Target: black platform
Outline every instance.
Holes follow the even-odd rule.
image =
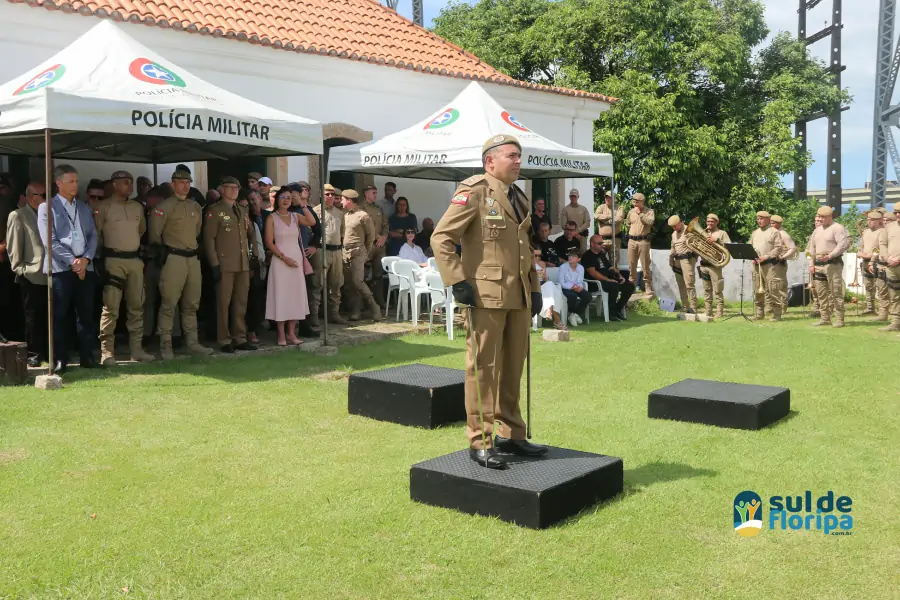
[[[468,450],[464,450],[413,465],[410,471],[410,496],[412,500],[439,507],[455,509],[466,513],[493,516],[518,525],[537,529],[546,528],[600,501],[611,498],[623,490],[623,461],[619,458],[560,448],[550,447],[548,454],[540,458],[528,458],[505,455],[510,464],[507,470],[491,470],[480,466],[469,458]]]
[[[406,425],[433,428],[445,424],[466,420],[464,381],[466,371],[419,364],[403,366],[353,374],[349,377],[348,394],[348,413]]]
[[[788,415],[790,408],[790,390],[786,388],[691,379],[687,379],[650,393],[648,400],[648,417],[692,422],[731,428],[754,430],[760,429]]]

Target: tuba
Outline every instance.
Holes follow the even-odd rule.
[[[695,217],[686,228],[685,235],[685,242],[690,249],[692,251],[701,257],[706,265],[720,268],[725,266],[730,262],[731,256],[727,249],[724,245],[707,241],[708,236],[704,228],[701,227],[698,222],[699,217]]]

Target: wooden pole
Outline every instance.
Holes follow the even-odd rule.
[[[49,265],[48,284],[48,359],[49,364],[48,375],[54,375],[54,344],[53,313],[52,240],[52,231],[53,221],[52,202],[53,198],[52,191],[53,180],[52,173],[53,169],[51,147],[51,129],[45,128],[45,183],[47,226],[46,235],[47,242],[45,250],[47,264]]]
[[[324,204],[325,166],[325,154],[320,155],[319,167],[319,182],[320,196],[321,216],[320,225],[322,230],[321,234],[322,244],[320,262],[322,265],[322,297],[321,301],[323,308],[323,346],[328,346],[328,303],[329,299],[327,277],[327,259],[326,226],[327,210]]]

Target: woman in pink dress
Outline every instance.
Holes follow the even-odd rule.
[[[307,317],[309,312],[304,267],[304,259],[299,240],[299,224],[312,225],[316,222],[311,216],[288,212],[292,202],[291,191],[282,188],[275,198],[275,212],[268,216],[265,226],[265,245],[272,255],[268,278],[266,309],[266,318],[276,322],[279,346],[286,346],[288,342],[297,345],[303,343],[296,335],[296,321]],[[288,325],[287,338],[285,334],[285,321]]]

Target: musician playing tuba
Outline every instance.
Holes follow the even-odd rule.
[[[773,295],[774,290],[780,289],[781,284],[777,278],[777,274],[773,267],[783,252],[783,243],[779,232],[770,225],[771,214],[766,211],[760,211],[755,214],[758,227],[751,235],[750,242],[759,257],[753,261],[754,266],[753,277],[754,300],[757,321],[765,318],[765,306],[771,306],[772,314],[770,321],[780,321],[784,307],[779,298]]]
[[[711,256],[699,250],[700,259],[698,273],[703,285],[704,291],[707,316],[713,317],[713,305],[715,300],[715,317],[720,318],[724,316],[724,286],[723,269],[728,260],[723,261],[716,256]],[[732,242],[727,232],[718,228],[720,220],[715,214],[710,213],[706,217],[706,230],[701,232],[707,243],[721,248],[720,253],[724,253],[726,258],[731,258],[723,244]],[[692,225],[696,224],[692,220]]]
[[[780,284],[779,289],[773,291],[772,297],[777,296],[784,310],[787,308],[787,292],[788,288],[787,275],[788,268],[787,261],[796,259],[799,254],[798,248],[790,236],[783,228],[783,217],[774,214],[771,218],[771,226],[778,231],[781,237],[783,245],[782,252],[774,264],[775,278]],[[774,307],[768,304],[766,310],[774,313]]]

